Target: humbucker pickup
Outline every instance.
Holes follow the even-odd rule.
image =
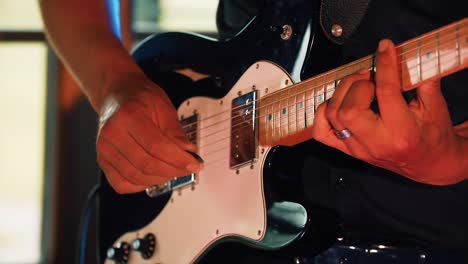
[[[236,168],[255,161],[257,155],[256,148],[258,144],[257,135],[256,106],[257,106],[256,99],[257,99],[255,90],[242,96],[237,97],[232,101],[231,116],[231,134],[230,157],[230,168]]]

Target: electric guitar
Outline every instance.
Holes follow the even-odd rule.
[[[167,183],[149,188],[147,192],[123,197],[109,193],[101,203],[107,230],[114,230],[114,234],[105,238],[101,248],[108,248],[106,263],[141,263],[182,264],[198,262],[215,246],[225,241],[236,241],[259,249],[272,250],[287,248],[294,244],[315,245],[314,236],[320,236],[320,240],[326,244],[335,239],[334,228],[329,226],[330,233],[325,235],[312,225],[312,212],[293,194],[289,197],[275,183],[282,182],[272,176],[276,169],[273,161],[277,153],[282,151],[278,146],[292,146],[310,139],[310,132],[317,107],[332,96],[335,88],[341,79],[362,69],[374,69],[374,57],[368,56],[295,84],[288,72],[298,69],[296,61],[308,61],[312,35],[316,41],[320,36],[312,33],[310,16],[311,10],[307,8],[297,8],[294,18],[283,16],[284,26],[276,27],[278,17],[266,16],[257,17],[234,39],[223,43],[188,34],[170,33],[154,36],[144,41],[132,54],[146,73],[163,87],[177,88],[182,90],[167,90],[177,108],[181,123],[188,136],[198,147],[200,156],[204,159],[204,169],[200,173],[178,178]],[[401,82],[404,91],[409,91],[426,81],[442,77],[466,68],[468,64],[468,18],[400,44],[397,49],[401,63]],[[189,67],[210,76],[195,82],[173,71]],[[307,55],[301,59],[300,52],[302,43]],[[333,52],[329,46],[321,48],[322,53]],[[193,47],[187,50],[186,46],[172,43],[189,43]],[[255,36],[258,42],[248,43]],[[315,250],[323,249],[324,245],[318,245]],[[274,48],[262,49],[265,45]],[[205,56],[210,53],[217,56]]]

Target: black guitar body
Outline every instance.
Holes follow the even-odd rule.
[[[310,36],[305,41],[307,49],[301,72],[301,80],[337,66],[339,60],[336,56],[338,47],[326,40],[316,20],[318,15],[313,10],[312,1],[289,0],[291,1],[277,1],[252,20],[236,37],[226,41],[218,41],[197,35],[184,33],[167,33],[151,36],[136,48],[132,55],[147,75],[164,89],[177,108],[185,99],[197,96],[206,96],[220,99],[227,93],[247,68],[257,61],[266,60],[276,63],[289,72],[293,70],[307,27],[310,27]],[[343,160],[343,155],[316,142],[312,141],[292,148],[277,147],[271,151],[264,168],[265,195],[268,209],[276,202],[289,201],[302,204],[307,210],[308,223],[303,230],[293,230],[301,234],[295,242],[282,249],[278,254],[305,255],[313,255],[329,247],[336,239],[338,231],[338,220],[333,212],[316,208],[309,204],[302,191],[300,178],[304,152],[329,160]],[[100,201],[100,255],[104,260],[106,250],[124,233],[142,228],[157,217],[168,201],[171,192],[154,199],[143,193],[120,195],[114,192],[103,175],[101,182],[102,189]],[[188,77],[175,73],[175,70],[189,68],[197,72],[210,76],[194,82]],[[282,39],[283,25],[289,25],[293,30],[293,36],[288,40]],[[215,246],[206,257],[208,263],[216,261],[214,255],[217,251]],[[288,228],[289,223],[278,222],[274,225],[284,225],[283,230]],[[218,247],[236,248],[228,244]]]

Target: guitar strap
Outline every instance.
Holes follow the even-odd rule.
[[[335,43],[341,45],[345,43],[348,38],[350,38],[359,25],[366,12],[370,0],[321,0],[320,13],[320,25],[326,37]]]

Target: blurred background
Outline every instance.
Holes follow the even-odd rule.
[[[46,43],[37,0],[0,0],[0,223],[0,264],[33,263],[70,263],[76,258],[79,218],[88,192],[96,183],[98,178],[94,147],[96,126],[96,116],[76,85]],[[152,33],[168,31],[190,31],[215,36],[215,14],[218,0],[197,0],[195,5],[193,0],[121,0],[122,21],[132,34],[127,38],[132,45]],[[95,263],[95,219],[91,221],[86,263]]]

